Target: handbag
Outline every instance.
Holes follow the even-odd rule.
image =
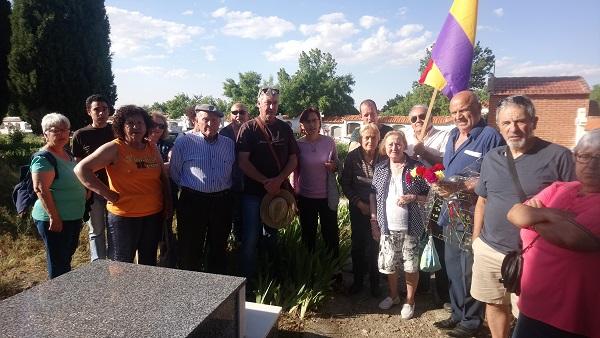
[[[499,280],[508,292],[515,293],[516,295],[520,295],[521,287],[521,279],[523,268],[523,254],[530,249],[540,236],[538,234],[530,244],[526,248],[509,252],[503,259],[501,267],[501,277]],[[521,186],[515,166],[513,157],[509,147],[506,145],[506,156],[513,183],[519,195],[521,203],[526,200],[526,195]]]
[[[435,272],[441,269],[441,263],[435,247],[432,235],[428,235],[428,240],[424,247],[423,252],[420,259],[420,270],[424,272]]]

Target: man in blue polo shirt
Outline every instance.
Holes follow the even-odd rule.
[[[504,144],[502,136],[493,128],[489,127],[481,117],[481,106],[475,94],[470,91],[462,91],[453,96],[449,105],[449,109],[456,126],[450,133],[444,154],[443,163],[445,167],[445,174],[446,178],[463,173],[466,168],[479,172],[482,157],[490,150]],[[476,334],[483,321],[483,304],[472,298],[469,291],[471,282],[471,271],[473,263],[473,255],[471,251],[462,249],[455,243],[450,241],[445,244],[445,261],[450,287],[449,291],[452,308],[452,313],[450,318],[433,323],[439,329],[453,329],[447,333],[452,337],[470,337]],[[461,190],[472,194],[477,182],[474,178],[463,183],[457,183],[446,181],[438,183],[435,188],[441,196],[448,197],[451,193]],[[440,219],[440,226],[444,227],[448,225],[448,217]]]

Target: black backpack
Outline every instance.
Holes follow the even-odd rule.
[[[20,167],[20,178],[18,183],[14,186],[12,195],[14,204],[19,215],[25,213],[28,209],[32,207],[37,199],[37,196],[33,188],[32,176],[30,168],[31,161],[30,159],[30,164],[24,165]],[[37,152],[32,155],[32,159],[36,156],[42,156],[47,159],[50,164],[53,165],[55,172],[55,179],[59,179],[59,173],[57,167],[57,162],[55,157],[48,151],[43,150]]]

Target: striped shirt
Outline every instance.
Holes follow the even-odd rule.
[[[201,133],[191,132],[178,137],[172,150],[170,165],[170,177],[179,187],[184,187],[205,193],[212,193],[230,189],[232,184],[232,170],[235,159],[235,147],[234,142],[230,139],[221,135],[217,135],[216,141],[208,142]]]

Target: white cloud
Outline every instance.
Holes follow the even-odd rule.
[[[503,17],[504,13],[504,9],[502,8],[496,8],[498,9],[494,9],[493,12],[497,17]]]
[[[178,79],[187,79],[191,77],[199,77],[197,76],[205,77],[205,74],[196,74],[185,68],[166,68],[158,66],[136,66],[129,68],[118,68],[114,69],[115,75],[131,74],[135,74],[145,76],[161,77],[167,79],[173,78]]]
[[[481,25],[477,25],[477,30],[482,31],[498,32],[502,32],[503,31],[498,28],[493,26]]]
[[[123,57],[140,56],[146,53],[156,54],[158,48],[161,52],[172,53],[175,49],[191,42],[194,37],[204,33],[204,28],[197,26],[192,26],[150,17],[136,11],[130,11],[110,6],[106,6],[106,10],[109,18],[111,29],[110,37],[111,39],[111,49],[116,57]]]
[[[194,13],[194,11],[189,9],[181,13],[181,15],[188,16],[193,15]]]
[[[384,23],[386,21],[385,19],[373,16],[365,15],[360,18],[359,21],[360,26],[366,29],[368,29],[376,25]]]
[[[216,46],[210,45],[209,46],[205,46],[201,47],[201,50],[204,51],[204,55],[207,61],[215,61],[216,59],[214,54],[217,49]]]
[[[370,62],[384,64],[402,65],[416,61],[424,55],[424,50],[431,42],[431,32],[423,30],[423,26],[416,24],[407,25],[399,32],[392,32],[382,25],[376,31],[363,38],[356,38],[360,32],[354,23],[348,21],[342,13],[332,13],[321,16],[315,24],[299,26],[299,31],[306,37],[302,40],[290,40],[276,43],[271,50],[264,53],[269,61],[294,61],[302,51],[307,51],[313,48],[318,48],[325,52],[331,53],[337,61],[347,63]]]
[[[212,18],[222,18],[226,23],[221,32],[226,35],[234,36],[253,39],[282,37],[287,32],[295,29],[295,25],[290,22],[275,16],[264,17],[256,15],[249,11],[229,11],[225,6],[216,10],[212,14]]]
[[[524,63],[509,65],[508,74],[512,76],[571,76],[576,75],[588,77],[595,77],[600,76],[600,64],[592,65],[594,64],[579,64],[563,62],[554,62],[546,64],[536,64],[530,61]]]
[[[409,36],[415,33],[421,32],[424,28],[424,26],[419,24],[405,24],[407,25],[403,25],[397,32],[397,36],[404,38]]]
[[[397,11],[397,15],[402,18],[404,18],[408,12],[408,8],[406,7],[400,7]]]

